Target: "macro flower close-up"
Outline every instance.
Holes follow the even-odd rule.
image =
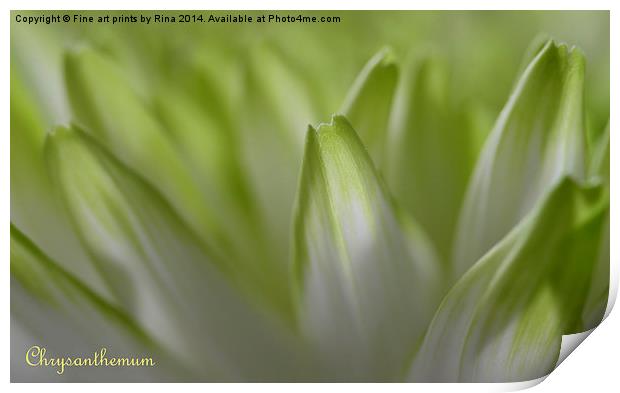
[[[18,382],[524,382],[546,377],[559,363],[564,336],[594,329],[611,309],[609,240],[609,11],[590,12],[254,11],[64,11],[70,23],[45,23],[46,11],[11,11],[10,172],[11,381]],[[150,23],[131,22],[131,16],[159,17]]]

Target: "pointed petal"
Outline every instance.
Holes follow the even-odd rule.
[[[459,222],[453,260],[455,280],[525,216],[543,195],[566,174],[581,180],[585,177],[586,161],[583,101],[584,57],[578,49],[570,49],[565,45],[558,45],[551,41],[545,45],[523,73],[484,147],[470,183]]]
[[[414,224],[404,223],[396,212],[367,152],[347,120],[341,116],[335,116],[330,124],[321,124],[316,132],[312,127],[308,132],[295,219],[295,279],[298,287],[300,326],[303,332],[317,348],[326,368],[326,379],[349,380],[392,380],[398,377],[416,342],[422,335],[437,302],[437,263],[422,233]]]
[[[387,137],[388,122],[391,110],[398,74],[398,69],[393,59],[393,55],[388,48],[382,50],[370,59],[357,77],[347,95],[342,112],[347,117],[365,145],[369,148],[369,152],[376,165],[381,166],[385,155],[385,145]]]
[[[16,225],[50,255],[61,263],[62,267],[89,283],[97,293],[111,301],[111,293],[104,283],[87,254],[80,244],[52,188],[43,157],[43,145],[47,126],[40,106],[26,87],[26,83],[17,67],[11,66],[10,116],[11,156],[10,174],[11,196],[11,221]]]
[[[282,375],[293,378],[301,369],[296,344],[274,314],[260,312],[248,303],[213,264],[213,252],[207,249],[184,224],[157,191],[111,156],[90,137],[75,129],[58,129],[47,138],[47,152],[49,163],[75,225],[85,245],[95,257],[109,280],[115,284],[120,297],[131,301],[124,304],[125,309],[157,340],[167,349],[208,380],[215,373],[217,380],[244,380],[281,379]],[[126,276],[130,286],[118,280],[119,276]]]
[[[545,201],[495,247],[474,265],[457,283],[443,300],[432,321],[409,375],[411,381],[470,382],[512,382],[530,380],[546,375],[555,368],[563,335],[577,331],[581,328],[581,311],[584,303],[602,235],[603,221],[608,208],[608,202],[601,187],[580,187],[569,178],[558,184]]]

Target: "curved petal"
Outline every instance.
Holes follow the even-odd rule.
[[[454,276],[455,280],[524,217],[544,194],[565,175],[570,175],[583,181],[586,174],[586,139],[583,109],[583,86],[585,62],[583,55],[578,49],[556,44],[550,40],[540,51],[525,70],[497,121],[484,147],[469,186],[459,223],[453,260]]]
[[[108,300],[112,300],[110,292],[95,269],[91,260],[81,245],[53,191],[52,185],[47,172],[43,156],[43,146],[46,132],[48,128],[40,106],[26,88],[26,82],[17,67],[11,66],[10,105],[10,138],[11,166],[10,164],[11,222],[17,226],[51,256],[60,263],[63,268],[90,284],[93,289]]]
[[[421,337],[438,300],[437,261],[423,234],[414,224],[403,222],[395,210],[366,150],[346,119],[336,115],[330,123],[308,131],[294,226],[295,278],[297,286],[300,328],[317,349],[325,367],[325,379],[350,380],[393,380],[397,378],[411,355],[416,341]]]
[[[203,110],[173,90],[168,98],[174,101],[158,110],[160,122],[139,99],[120,70],[111,62],[91,50],[83,49],[66,56],[66,79],[73,110],[80,124],[127,166],[138,173],[158,189],[195,233],[213,249],[224,257],[213,259],[245,288],[287,317],[291,316],[290,291],[287,285],[285,259],[272,257],[261,233],[267,232],[258,227],[256,213],[249,205],[248,186],[242,176],[236,144],[230,128],[223,118],[214,117],[211,108]]]
[[[349,91],[342,110],[357,132],[377,166],[382,166],[385,154],[385,146],[387,138],[388,122],[391,111],[398,75],[398,69],[396,64],[393,60],[394,54],[387,48],[382,50],[370,59],[360,72]]]
[[[571,180],[567,179],[558,184],[545,200],[516,228],[472,267],[456,284],[444,299],[435,315],[409,373],[409,380],[421,382],[514,382],[535,379],[546,375],[552,371],[556,364],[563,335],[582,330],[581,315],[595,264],[609,202],[601,187],[581,187]]]
[[[111,283],[115,284],[120,297],[127,301],[122,305],[154,339],[208,380],[212,373],[219,375],[215,380],[275,380],[298,377],[303,370],[298,364],[304,360],[298,344],[273,313],[262,312],[241,295],[213,263],[213,253],[202,244],[176,215],[169,205],[153,188],[111,156],[90,137],[74,129],[58,129],[47,138],[47,152],[49,163],[77,230],[86,246],[98,261],[101,269]],[[131,287],[118,279],[124,275]]]

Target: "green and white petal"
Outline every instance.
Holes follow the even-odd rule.
[[[416,343],[421,337],[438,302],[438,264],[431,248],[419,228],[399,217],[367,151],[347,120],[341,116],[335,116],[330,124],[321,124],[316,131],[311,126],[308,132],[298,195],[294,229],[294,271],[297,288],[300,330],[316,348],[324,367],[324,380],[357,381],[388,381],[397,379],[413,353]]]
[[[444,299],[435,315],[409,373],[409,380],[420,382],[437,381],[448,382],[514,382],[534,379],[547,375],[556,365],[563,335],[583,330],[581,314],[595,265],[604,227],[604,219],[608,211],[608,202],[601,187],[582,187],[567,178],[558,184],[541,204],[507,236],[472,267],[456,284]]]
[[[68,271],[85,281],[89,282],[94,290],[108,300],[112,300],[110,292],[95,269],[92,262],[81,245],[61,205],[57,199],[47,172],[43,154],[44,139],[48,128],[41,107],[25,87],[26,82],[16,67],[11,66],[10,126],[11,140],[10,147],[11,157],[10,174],[11,196],[11,222],[17,226]]]
[[[583,107],[585,60],[580,50],[549,41],[539,52],[525,70],[497,121],[482,151],[467,192],[459,223],[453,259],[454,280],[459,277],[500,239],[512,229],[563,176],[569,175],[581,180],[585,179],[587,167],[585,126]]]
[[[297,342],[272,313],[257,311],[226,278],[213,262],[213,253],[188,228],[156,190],[104,150],[93,138],[75,129],[58,129],[48,137],[46,151],[50,167],[78,232],[87,248],[97,260],[104,275],[125,301],[122,305],[153,338],[205,380],[277,380],[298,376],[305,369],[299,365],[304,359]]]
[[[395,62],[393,53],[387,48],[382,50],[370,59],[360,72],[349,91],[343,107],[342,112],[351,123],[357,132],[364,145],[368,147],[370,155],[377,166],[382,166],[385,155],[385,146],[387,138],[388,122],[390,116],[398,75],[398,68]]]

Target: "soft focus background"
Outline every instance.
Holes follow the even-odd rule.
[[[84,44],[100,48],[120,63],[144,94],[155,93],[165,80],[180,78],[188,64],[201,61],[223,61],[222,57],[234,57],[236,67],[247,66],[253,48],[259,45],[273,45],[303,77],[322,101],[324,107],[319,119],[303,119],[312,124],[325,120],[339,108],[348,88],[365,62],[381,47],[391,46],[399,58],[430,50],[437,50],[449,60],[453,77],[453,100],[457,102],[472,100],[495,114],[504,104],[527,48],[535,37],[543,35],[578,46],[584,50],[588,63],[586,87],[591,128],[599,131],[607,123],[609,108],[609,13],[604,11],[535,11],[440,12],[426,11],[392,12],[329,12],[301,12],[301,15],[341,16],[341,23],[306,24],[292,23],[239,24],[215,23],[120,24],[115,25],[81,24],[27,25],[12,22],[12,65],[31,78],[46,82],[48,92],[36,92],[48,111],[46,115],[51,125],[70,121],[67,99],[63,92],[61,67],[63,51]],[[239,11],[202,13],[220,16],[239,15]],[[97,16],[102,13],[86,11],[80,14]],[[260,12],[243,12],[254,17],[264,14]],[[179,16],[177,12],[168,11],[160,14]],[[291,10],[279,15],[299,15]],[[21,12],[22,15],[40,15],[36,12]],[[117,11],[116,15],[131,15]]]

